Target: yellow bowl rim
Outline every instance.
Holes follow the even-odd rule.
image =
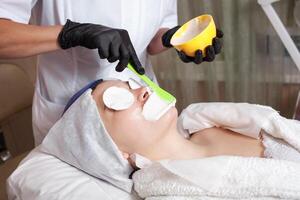
[[[208,14],[204,14],[193,18],[187,22],[182,25],[173,35],[170,42],[171,44],[171,45],[176,46],[178,46],[186,44],[190,42],[196,38],[201,36],[207,29],[211,23],[211,22],[213,19],[212,15]],[[179,32],[183,26],[200,17],[204,17],[207,16],[209,17],[211,21],[209,23],[202,32],[197,35],[191,39],[182,43],[176,44],[174,45],[173,43],[172,45],[173,36],[175,36],[177,32]]]

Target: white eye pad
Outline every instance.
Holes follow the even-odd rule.
[[[123,88],[112,86],[105,90],[105,91],[103,94],[103,101],[106,106],[111,109],[116,110],[123,110],[127,109],[133,104],[135,99],[134,98],[133,94],[128,90],[124,88]]]
[[[131,89],[137,89],[143,86],[135,80],[130,78],[128,81],[128,83]]]

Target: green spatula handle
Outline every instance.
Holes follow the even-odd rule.
[[[141,75],[138,73],[136,71],[130,63],[128,63],[127,67],[136,74],[144,81],[146,81],[144,82],[152,88],[155,88],[156,87],[156,83],[155,85],[146,75]]]
[[[131,64],[130,65],[129,63],[127,67],[142,79],[152,90],[156,94],[163,100],[167,102],[168,103],[176,102],[176,98],[172,95],[166,91],[161,88],[147,77],[146,75],[141,75],[137,73]]]

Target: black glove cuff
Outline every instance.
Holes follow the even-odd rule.
[[[76,44],[74,44],[71,34],[69,34],[73,29],[73,28],[78,26],[81,23],[72,22],[71,20],[67,19],[67,21],[63,27],[60,33],[59,34],[57,39],[58,43],[62,49],[67,49],[73,47],[78,45]]]
[[[181,26],[179,25],[175,27],[171,29],[170,29],[165,33],[163,34],[162,38],[162,42],[163,46],[167,47],[168,48],[173,47],[170,42],[171,42],[171,39],[172,37],[175,33]]]

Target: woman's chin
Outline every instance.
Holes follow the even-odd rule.
[[[162,115],[158,120],[146,120],[144,116],[142,116],[144,120],[152,123],[162,123],[160,122],[167,123],[165,122],[175,119],[173,118],[177,118],[178,114],[177,109],[174,107],[170,107],[172,108],[168,108],[170,109]]]
[[[160,120],[164,121],[168,120],[166,121],[173,120],[175,118],[177,118],[178,114],[176,107],[172,106],[161,118]]]

